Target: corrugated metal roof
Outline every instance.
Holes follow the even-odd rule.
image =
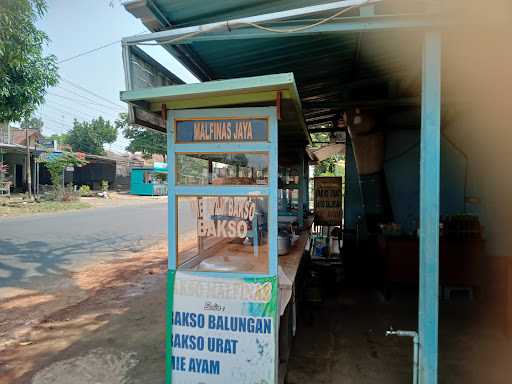
[[[307,103],[328,102],[335,105],[341,105],[345,102],[384,99],[398,96],[418,96],[421,59],[422,34],[414,31],[385,31],[387,32],[326,33],[297,37],[293,36],[217,41],[198,41],[176,47],[166,47],[172,52],[180,56],[201,79],[224,79],[290,72],[294,74],[301,99],[307,109]],[[221,0],[210,1],[198,0],[137,0],[128,4],[127,9],[137,16],[145,15],[141,20],[153,30],[195,25],[279,11],[311,5],[328,3],[332,0]],[[397,11],[416,12],[423,11],[430,1],[398,0],[387,0],[378,4],[376,12],[390,12]],[[310,123],[333,119],[341,108],[329,107],[306,110],[305,117]],[[160,28],[156,28],[156,18],[160,24]],[[154,19],[148,17],[151,9]],[[315,19],[327,15],[314,15]]]

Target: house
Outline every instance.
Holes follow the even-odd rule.
[[[113,152],[107,151],[105,155],[96,155],[83,153],[84,159],[88,162],[84,166],[76,168],[73,173],[72,180],[73,184],[78,185],[88,185],[94,190],[99,190],[103,181],[107,181],[110,189],[123,190],[128,190],[130,183],[130,179],[131,169],[135,167],[142,167],[145,163],[136,156],[129,154],[118,154]]]
[[[6,164],[8,168],[8,173],[7,177],[11,184],[11,190],[14,192],[25,192],[27,188],[26,164],[27,152],[27,133],[28,135],[29,150],[31,154],[30,163],[33,170],[35,166],[34,161],[37,143],[43,136],[39,130],[29,129],[28,130],[12,127],[7,124],[2,125],[4,126],[0,126],[0,161]]]

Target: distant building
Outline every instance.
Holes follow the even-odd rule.
[[[14,192],[26,192],[27,188],[26,171],[27,143],[26,130],[13,127],[3,123],[0,127],[0,161],[6,164],[8,168],[8,179],[11,183],[11,190]],[[30,155],[30,166],[34,169],[35,165],[34,160],[37,141],[43,137],[40,130],[28,129],[28,140]]]

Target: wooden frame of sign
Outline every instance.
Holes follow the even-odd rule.
[[[343,177],[314,177],[314,219],[315,225],[334,226],[342,225],[343,215],[343,204],[342,189]]]

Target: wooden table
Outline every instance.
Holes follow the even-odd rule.
[[[450,287],[468,287],[478,290],[481,285],[481,264],[484,242],[480,239],[454,239],[441,237],[439,247],[440,285]],[[384,283],[389,287],[394,284],[406,284],[417,285],[419,277],[419,242],[418,238],[386,237],[379,237],[378,247],[379,263],[382,267]]]

